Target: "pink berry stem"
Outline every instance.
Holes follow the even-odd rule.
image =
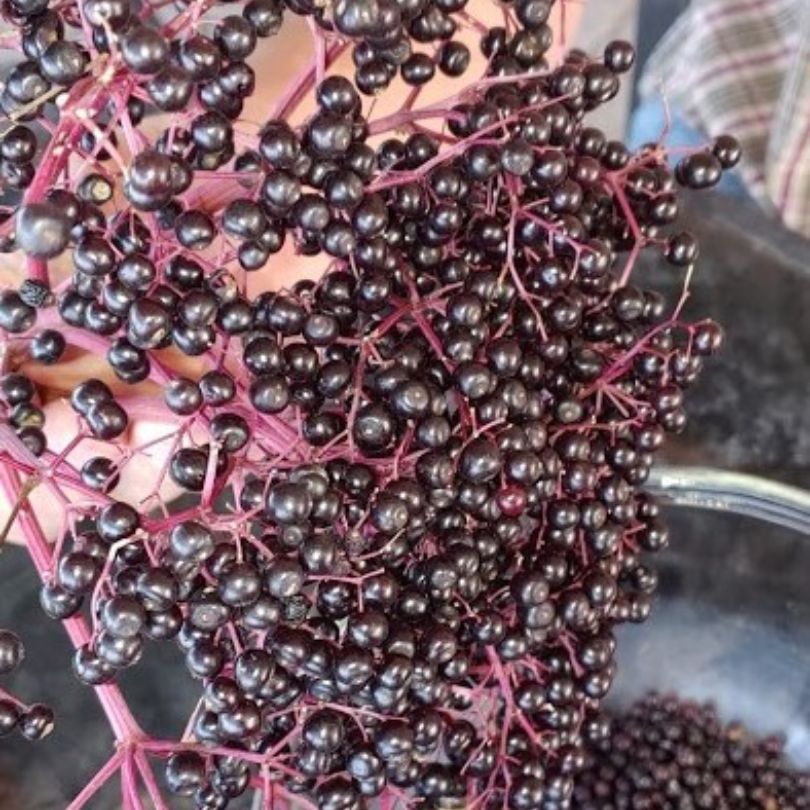
[[[79,810],[84,807],[117,771],[121,768],[124,756],[124,750],[120,749],[113,754],[109,759],[71,802],[65,810]]]
[[[134,765],[133,750],[129,745],[124,752],[124,756],[121,770],[122,796],[124,800],[124,806],[133,810],[144,810],[144,806],[139,794]]]

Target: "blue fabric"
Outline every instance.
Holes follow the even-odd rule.
[[[632,115],[629,129],[628,144],[633,150],[646,143],[659,141],[665,126],[664,106],[660,100],[652,99],[641,102]],[[670,127],[666,144],[674,146],[700,146],[706,143],[707,137],[698,130],[694,128],[679,114],[677,109],[670,109]],[[725,172],[722,180],[717,188],[727,195],[737,197],[750,197],[746,188],[737,171]],[[672,162],[678,162],[676,157]]]

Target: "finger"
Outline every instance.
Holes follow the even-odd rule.
[[[41,480],[27,497],[26,502],[38,521],[46,538],[51,542],[71,527],[65,506],[96,505],[99,500],[88,497],[87,492],[71,484],[88,460],[100,456],[114,461],[119,472],[119,482],[109,493],[112,498],[129,503],[142,511],[157,510],[177,497],[181,492],[166,473],[167,460],[178,432],[167,411],[164,418],[134,418],[124,435],[115,443],[98,441],[84,434],[80,419],[65,399],[56,399],[44,406],[49,455],[40,460],[42,475],[22,473],[18,476],[22,483],[33,477]],[[5,527],[17,505],[17,500],[3,495],[0,499],[0,526]],[[5,542],[21,542],[20,526],[15,523],[10,528]],[[53,459],[65,453],[57,465]]]

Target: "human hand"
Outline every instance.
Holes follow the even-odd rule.
[[[19,370],[36,383],[46,419],[44,428],[51,454],[67,453],[67,459],[77,471],[88,459],[101,455],[114,458],[121,466],[121,479],[114,496],[134,503],[142,500],[145,493],[166,502],[180,492],[162,474],[178,418],[163,405],[161,386],[150,379],[135,385],[125,385],[115,375],[102,354],[71,345],[57,365],[44,365],[29,360],[22,341],[12,337],[5,343],[6,366]],[[281,35],[263,44],[250,59],[258,79],[258,90],[248,100],[240,120],[246,131],[257,131],[293,76],[306,67],[310,59],[310,34],[303,18],[290,16]],[[80,420],[69,404],[70,391],[81,381],[92,378],[101,379],[112,389],[130,415],[129,428],[116,444],[97,441],[83,434]],[[235,261],[225,267],[243,282],[248,299],[268,290],[288,289],[302,279],[318,279],[330,263],[324,256],[309,257],[298,254],[289,239],[280,253],[273,255],[261,270],[243,274]],[[420,95],[419,104],[426,106],[457,93],[473,77],[482,74],[487,62],[476,45],[480,33],[472,27],[458,37],[468,43],[474,59],[469,71],[459,79],[438,76]],[[169,371],[196,380],[210,367],[210,360],[186,356],[174,348],[153,351],[154,357]],[[53,507],[53,493],[44,486],[35,487],[28,497],[48,537],[53,538],[62,530],[60,510]],[[378,120],[399,110],[409,88],[399,80],[372,103],[373,117]],[[26,275],[25,258],[19,253],[0,255],[0,287],[17,288]],[[487,26],[501,23],[502,8],[488,0],[473,0],[469,7],[471,15]],[[48,264],[53,288],[70,276],[69,260],[64,256]],[[566,39],[576,29],[584,6],[578,2],[564,5]],[[145,120],[141,127],[148,139],[155,139],[170,120],[163,114]],[[293,124],[304,121],[316,108],[312,92],[298,104],[291,117]],[[332,65],[330,73],[352,75],[353,65],[347,52]],[[6,524],[13,505],[0,499],[0,527]],[[563,42],[559,42],[551,61],[558,57]],[[553,20],[553,29],[561,31],[560,19]],[[75,500],[80,500],[81,492],[67,492]],[[564,6],[558,3],[553,14],[560,15]],[[15,531],[8,532],[8,540],[15,540]],[[147,408],[140,407],[145,400],[153,403]],[[104,168],[115,173],[114,164]]]

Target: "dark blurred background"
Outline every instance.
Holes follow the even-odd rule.
[[[725,718],[741,718],[759,732],[786,732],[789,751],[797,761],[810,766],[810,556],[810,540],[734,516],[671,510],[672,549],[661,556],[662,586],[652,618],[643,628],[630,627],[621,632],[620,674],[612,700],[620,706],[650,688],[675,689],[688,696],[716,700]],[[710,315],[722,323],[728,335],[725,349],[690,395],[691,426],[671,447],[669,461],[745,470],[810,488],[810,245],[778,226],[751,203],[718,195],[695,196],[686,225],[700,237],[701,257],[689,307],[692,315]],[[34,810],[63,809],[109,753],[111,739],[91,691],[78,685],[69,673],[70,648],[60,627],[44,618],[37,604],[37,585],[21,549],[4,550],[0,626],[16,629],[27,644],[27,662],[6,684],[25,700],[46,702],[57,710],[57,728],[49,739],[29,746],[15,736],[0,741],[0,808]],[[155,645],[139,667],[124,678],[124,687],[144,727],[154,734],[176,733],[194,698],[173,644]],[[687,0],[616,0],[608,15],[602,3],[590,14],[580,38],[585,46],[619,35],[638,41],[641,64]],[[676,295],[682,278],[669,267],[641,267],[642,277],[652,285]],[[605,126],[616,136],[625,128],[633,102],[632,85]],[[115,790],[102,794],[93,806],[111,810],[120,806]]]

